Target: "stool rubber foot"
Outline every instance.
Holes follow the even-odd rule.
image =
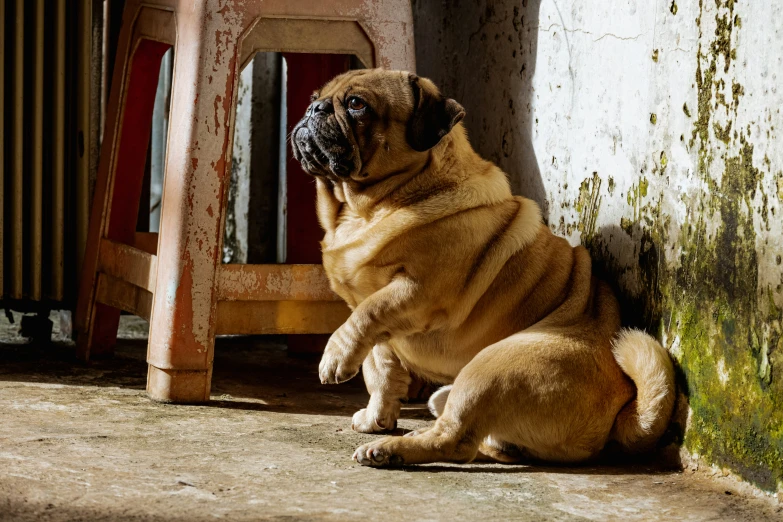
[[[170,403],[191,404],[209,402],[211,376],[212,370],[181,370],[161,369],[149,364],[148,370],[147,393],[151,399],[159,402]]]

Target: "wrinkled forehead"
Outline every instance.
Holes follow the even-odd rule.
[[[323,86],[315,95],[320,99],[331,98],[336,102],[342,103],[350,96],[358,96],[365,100],[375,110],[394,108],[403,110],[407,112],[412,108],[413,98],[408,73],[404,71],[389,71],[381,69],[365,69],[346,72],[336,77]]]

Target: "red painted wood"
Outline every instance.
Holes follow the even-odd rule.
[[[161,60],[169,45],[149,40],[143,40],[135,51],[131,67],[126,94],[118,146],[110,215],[107,227],[107,238],[132,245],[136,231],[137,217],[151,132],[153,110]]]
[[[323,237],[323,231],[318,223],[316,215],[316,193],[314,179],[302,171],[301,166],[293,157],[290,145],[288,142],[286,159],[287,171],[287,248],[286,263],[314,263],[318,264],[322,263],[320,243]],[[287,69],[287,133],[291,132],[296,124],[304,114],[310,102],[311,94],[335,76],[349,69],[350,59],[347,55],[284,53]],[[288,335],[288,350],[293,353],[318,353],[322,352],[329,337],[328,335]]]
[[[117,155],[111,204],[106,233],[107,238],[127,244],[133,244],[135,234],[150,137],[154,102],[161,60],[169,45],[149,40],[143,40],[134,53],[125,98],[119,133]],[[108,355],[112,353],[119,324],[120,310],[96,302],[94,309],[92,342],[90,348],[90,356]]]

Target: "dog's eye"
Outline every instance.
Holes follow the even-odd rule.
[[[366,103],[358,97],[351,97],[348,101],[348,108],[355,111],[360,111],[366,107]]]

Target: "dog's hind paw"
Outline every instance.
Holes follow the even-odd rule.
[[[361,446],[353,453],[353,460],[364,466],[375,467],[401,467],[404,463],[402,457],[394,454],[386,444],[392,437],[387,437],[375,442]]]

